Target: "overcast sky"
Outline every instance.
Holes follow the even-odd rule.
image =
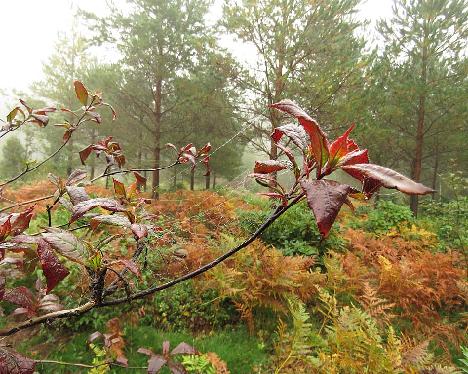
[[[42,78],[42,64],[52,52],[59,32],[66,32],[70,29],[73,19],[73,14],[77,7],[94,11],[99,14],[103,14],[106,9],[106,0],[0,0],[1,27],[0,38],[1,55],[0,62],[0,101],[3,101],[1,91],[8,93],[13,89],[25,90],[32,82]],[[376,19],[387,17],[391,14],[391,8],[392,0],[368,0],[361,6],[360,15],[375,22]],[[228,42],[227,46],[232,50],[233,54],[238,56],[243,54],[236,45]],[[215,16],[220,14],[223,0],[217,0],[214,12]],[[5,103],[0,102],[0,107]]]

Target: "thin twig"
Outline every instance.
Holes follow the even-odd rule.
[[[89,182],[92,183],[101,178],[113,175],[120,174],[125,174],[133,172],[138,172],[145,171],[149,172],[154,171],[159,171],[169,169],[181,163],[178,160],[173,163],[169,165],[161,167],[155,168],[137,168],[118,170],[117,171],[107,172],[107,167],[103,174],[100,175],[94,178]]]
[[[53,194],[51,195],[41,197],[31,200],[14,204],[10,205],[11,206],[4,207],[0,209],[0,213],[7,210],[26,205],[41,201],[53,198],[54,196]]]

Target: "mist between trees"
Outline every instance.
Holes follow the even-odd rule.
[[[80,164],[72,155],[84,147],[110,134],[121,144],[128,158],[134,160],[137,168],[159,168],[172,160],[171,150],[164,151],[167,141],[181,147],[189,140],[197,147],[210,141],[217,154],[211,160],[211,176],[181,168],[149,174],[146,189],[156,198],[161,190],[183,188],[206,189],[232,180],[248,168],[254,156],[275,159],[283,154],[269,138],[273,130],[285,122],[285,117],[267,106],[284,98],[292,98],[314,117],[333,138],[355,122],[354,136],[367,144],[376,163],[398,169],[438,191],[432,198],[449,199],[452,195],[450,185],[443,182],[447,169],[463,170],[467,163],[463,132],[466,128],[466,77],[467,3],[460,0],[414,1],[396,1],[391,17],[375,23],[375,31],[383,42],[379,50],[366,37],[374,26],[356,15],[356,10],[363,6],[359,0],[337,0],[322,2],[273,0],[249,2],[225,1],[216,24],[212,19],[212,2],[205,0],[178,1],[136,0],[115,4],[103,17],[79,10],[70,31],[60,36],[43,67],[43,79],[33,83],[27,93],[14,93],[34,107],[50,105],[69,107],[74,105],[74,92],[69,83],[76,79],[86,83],[87,87],[105,92],[105,101],[112,103],[118,115],[115,122],[103,117],[102,124],[80,130],[51,164],[54,174],[68,174]],[[62,143],[60,129],[51,127],[41,131],[29,125],[6,140],[1,150],[1,172],[6,177],[16,175],[27,163],[49,154]],[[219,38],[231,38],[253,54],[237,60],[230,51],[220,47]],[[103,48],[114,50],[117,57],[113,63],[102,63],[95,51]],[[91,179],[103,171],[93,158],[88,166]],[[57,122],[71,121],[70,113],[51,114]],[[414,213],[418,212],[418,197],[414,195],[409,203]],[[28,178],[43,178],[41,170]]]

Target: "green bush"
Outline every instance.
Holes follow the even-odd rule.
[[[446,202],[427,201],[421,204],[422,222],[438,235],[438,237],[441,242],[443,249],[447,247],[458,248],[466,248],[468,244],[468,197],[464,197]]]
[[[190,330],[194,331],[207,330],[236,323],[239,319],[239,314],[229,300],[219,301],[217,290],[211,290],[201,293],[197,293],[192,281],[177,285],[169,290],[156,293],[151,303],[145,305],[146,316],[142,317],[140,321],[141,325],[155,326],[159,329],[163,329],[167,331],[177,331]]]
[[[386,201],[380,200],[374,209],[369,209],[367,219],[355,221],[352,223],[352,227],[357,228],[361,228],[369,232],[380,234],[385,233],[397,227],[406,222],[411,223],[415,220],[409,207],[397,204],[390,201]]]
[[[339,236],[339,226],[336,222],[326,241],[322,239],[316,224],[315,218],[305,203],[300,203],[292,207],[269,227],[262,235],[261,238],[265,243],[273,245],[287,255],[310,255],[326,253],[330,249],[337,251],[343,250],[346,246],[346,241]],[[239,224],[247,233],[252,233],[267,219],[270,214],[269,209],[251,211],[238,210]]]

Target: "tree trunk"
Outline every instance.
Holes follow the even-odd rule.
[[[74,141],[73,138],[73,134],[67,145],[68,150],[67,155],[67,176],[71,174],[73,166],[73,145]]]
[[[175,192],[177,189],[177,170],[175,166],[173,169],[174,176],[173,177],[173,188]]]
[[[421,65],[421,91],[419,95],[417,128],[416,137],[416,143],[415,152],[413,160],[412,178],[417,182],[420,182],[422,167],[423,143],[424,138],[425,116],[426,94],[427,72],[427,42],[426,44],[427,37],[425,33],[423,43]],[[418,195],[411,195],[410,200],[410,207],[415,217],[417,218],[419,201]]]
[[[96,159],[95,157],[92,157],[90,161],[90,178],[93,179],[94,179],[95,175],[95,171]],[[92,128],[91,137],[91,144],[96,144],[97,140],[97,135],[96,128],[94,127]]]
[[[210,189],[211,180],[210,175],[211,174],[209,174],[205,176],[205,188],[206,190]]]
[[[157,79],[156,84],[154,95],[155,106],[154,113],[154,118],[153,159],[153,168],[158,169],[160,166],[160,155],[161,147],[160,149],[161,133],[162,93],[162,79]],[[160,174],[159,170],[153,170],[152,191],[152,199],[159,199]]]
[[[212,188],[215,189],[216,185],[216,175],[214,171],[213,174],[213,181]]]
[[[436,191],[436,187],[438,174],[439,162],[439,146],[437,143],[435,151],[435,157],[433,173],[432,180],[432,189],[435,191]],[[435,200],[436,194],[436,192],[434,192],[432,194],[432,199]]]
[[[190,190],[192,191],[194,190],[195,178],[195,169],[191,169],[190,174]]]

